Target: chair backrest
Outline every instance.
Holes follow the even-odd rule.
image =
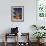
[[[19,33],[18,32],[18,27],[14,28],[11,28],[11,34]]]

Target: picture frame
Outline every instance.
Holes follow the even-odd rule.
[[[24,6],[11,6],[11,21],[14,22],[23,22],[24,20]]]

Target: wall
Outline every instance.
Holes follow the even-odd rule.
[[[0,0],[0,34],[2,34],[6,32],[10,32],[10,30],[7,30],[12,27],[17,27],[15,26],[19,27],[19,32],[30,32],[30,36],[31,36],[33,31],[32,30],[30,27],[32,24],[36,24],[36,0]],[[11,6],[24,6],[24,22],[11,22]]]

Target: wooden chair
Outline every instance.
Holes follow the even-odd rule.
[[[7,41],[8,36],[7,38],[8,35],[10,39],[10,36],[17,36],[17,38],[15,38],[17,41],[16,42],[17,44],[14,46],[18,46],[18,39],[18,34],[12,34],[6,33],[5,36],[5,46],[7,46],[8,42]]]
[[[27,39],[25,43],[25,41],[20,43],[20,46],[24,45],[22,46],[26,45],[24,46],[30,46],[29,37],[29,33],[21,33],[21,36],[23,39],[21,40],[26,39]],[[27,37],[25,38],[22,37]]]

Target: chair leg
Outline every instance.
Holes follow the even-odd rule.
[[[5,40],[5,46],[7,46],[7,42]]]
[[[7,46],[7,34],[5,34],[5,40],[4,43],[5,41],[5,46]]]

